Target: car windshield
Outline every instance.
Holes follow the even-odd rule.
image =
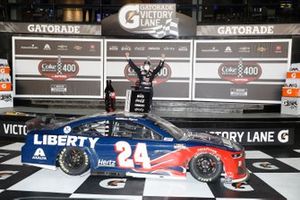
[[[185,136],[185,135],[184,131],[174,125],[166,120],[163,119],[159,117],[154,115],[148,114],[147,117],[149,119],[155,123],[158,126],[162,129],[164,130],[173,136],[176,140],[180,140],[181,138]]]

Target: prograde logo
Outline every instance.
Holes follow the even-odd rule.
[[[158,85],[162,83],[166,82],[170,79],[172,72],[171,73],[171,68],[165,61],[164,66],[160,71],[155,78],[152,83],[155,85]],[[130,67],[128,63],[125,67],[124,72],[125,77],[131,82],[136,83],[138,79],[137,75],[131,67]],[[136,62],[135,64],[138,66],[143,66],[143,62]]]
[[[52,58],[42,60],[39,64],[38,67],[40,74],[46,77],[50,78],[54,80],[65,80],[71,77],[75,77],[78,74],[79,70],[79,66],[75,60],[69,59],[62,59],[59,55],[58,59],[50,59]]]
[[[132,33],[141,34],[148,34],[156,38],[160,38],[171,35],[178,36],[178,20],[176,17],[176,4],[127,4],[120,9],[118,16],[119,22],[121,27],[125,30]]]
[[[272,25],[248,25],[244,26],[240,25],[241,26],[222,26],[218,27],[217,32],[220,35],[270,35],[274,34],[274,26]]]
[[[254,62],[244,62],[241,60],[238,62],[225,62],[221,64],[218,70],[218,73],[220,77],[224,80],[226,80],[236,84],[244,84],[251,81],[257,80],[261,76],[262,70],[259,64],[258,64]]]

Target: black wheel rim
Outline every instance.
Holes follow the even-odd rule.
[[[215,173],[217,169],[217,163],[215,159],[209,156],[202,156],[197,159],[195,165],[196,163],[196,168],[199,173],[204,176],[209,176]]]
[[[72,149],[68,151],[65,157],[65,163],[66,167],[68,167],[70,169],[77,169],[83,166],[84,162],[85,162],[84,155],[81,150],[76,149]]]

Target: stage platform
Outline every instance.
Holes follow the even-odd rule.
[[[300,139],[300,135],[296,133],[300,132],[300,116],[290,115],[284,115],[277,112],[262,112],[261,110],[258,112],[225,112],[221,113],[213,112],[192,112],[185,110],[179,110],[173,109],[176,111],[157,109],[153,109],[153,113],[158,115],[170,121],[179,127],[187,130],[188,131],[207,132],[229,138],[237,141],[246,146],[261,145],[295,145],[299,143]],[[25,121],[40,116],[54,116],[57,118],[68,118],[106,112],[100,107],[82,107],[54,106],[48,107],[44,106],[16,106],[12,108],[4,108],[0,109],[0,136],[5,137],[12,137],[23,138],[26,133]],[[116,111],[123,111],[120,108]]]

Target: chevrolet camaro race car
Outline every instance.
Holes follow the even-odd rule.
[[[152,176],[163,177],[167,176],[181,178],[185,177],[187,170],[189,170],[193,177],[199,181],[210,182],[219,178],[221,174],[225,176],[225,181],[238,182],[246,180],[249,175],[248,171],[245,165],[245,155],[243,147],[237,143],[221,137],[203,133],[187,133],[165,120],[152,114],[120,113],[114,113],[112,114],[100,114],[78,118],[67,122],[40,123],[36,121],[32,121],[28,123],[28,128],[32,129],[27,135],[26,142],[22,149],[22,160],[23,164],[31,165],[49,169],[55,169],[59,166],[62,171],[70,175],[81,175],[90,169],[91,173],[112,176],[122,176],[145,177]]]

